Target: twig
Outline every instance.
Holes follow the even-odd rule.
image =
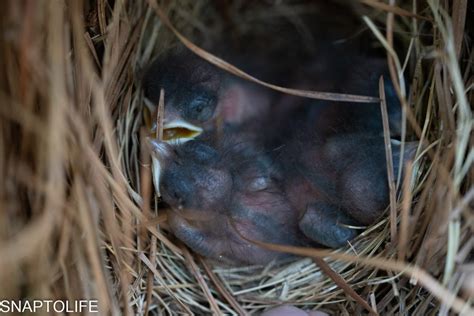
[[[321,258],[313,257],[313,260],[328,277],[333,280],[335,284],[339,286],[345,293],[354,299],[354,300],[368,311],[370,315],[379,315],[367,302],[354,291],[352,287],[348,285],[346,281],[343,279],[341,275],[336,272]]]
[[[221,315],[222,313],[216,302],[216,301],[211,292],[207,284],[199,270],[192,256],[187,248],[184,246],[181,248],[184,254],[185,261],[191,273],[193,274],[202,290],[209,303],[211,309],[214,315]]]
[[[204,269],[209,277],[216,287],[219,292],[227,301],[239,315],[248,315],[248,314],[237,301],[232,295],[221,281],[215,274],[211,269],[206,261],[200,256],[199,255],[199,260]]]
[[[407,251],[408,234],[409,230],[408,228],[410,220],[409,212],[412,200],[412,194],[410,185],[412,176],[413,168],[413,164],[410,160],[406,166],[404,179],[403,186],[403,195],[401,217],[400,226],[400,230],[398,248],[398,258],[400,261],[404,261],[406,257]]]
[[[397,237],[397,221],[396,198],[396,190],[394,174],[393,165],[393,160],[391,143],[390,136],[389,124],[387,108],[385,96],[385,91],[384,86],[383,77],[380,77],[379,84],[379,90],[381,101],[380,105],[381,105],[382,120],[383,124],[384,136],[387,170],[387,176],[389,189],[390,199],[390,224],[391,240],[394,245]]]
[[[403,16],[415,18],[423,20],[431,21],[431,19],[408,11],[403,9],[402,8],[391,5],[375,0],[358,0],[362,3],[372,7],[375,8],[383,10],[393,14],[394,13],[398,15]]]

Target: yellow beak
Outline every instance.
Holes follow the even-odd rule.
[[[164,124],[163,129],[163,141],[170,143],[183,143],[187,141],[191,140],[203,133],[203,129],[195,125],[191,124],[186,121],[179,119]]]

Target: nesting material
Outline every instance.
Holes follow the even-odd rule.
[[[238,72],[191,44],[205,47],[228,29],[229,20],[236,33],[269,32],[253,22],[280,15],[299,25],[298,16],[316,9],[309,1],[292,4],[281,1],[259,5],[240,0],[215,6],[203,1],[118,1],[92,0],[88,1],[5,1],[0,3],[0,11],[6,13],[0,22],[0,178],[4,179],[0,186],[0,299],[98,299],[101,313],[140,314],[258,314],[270,307],[285,304],[336,314],[350,315],[363,313],[424,315],[458,313],[473,314],[472,266],[474,177],[472,127],[473,80],[472,23],[466,16],[472,11],[472,3],[456,0],[449,8],[434,0],[424,3],[408,1],[395,5],[374,1],[360,1],[353,5],[364,26],[360,31],[374,34],[371,45],[385,50],[404,110],[404,139],[420,141],[415,161],[408,166],[406,178],[393,174],[393,188],[401,188],[399,197],[392,188],[392,199],[385,218],[367,229],[346,248],[335,250],[277,248],[307,257],[264,266],[225,266],[194,255],[166,229],[166,210],[160,208],[152,185],[151,160],[145,139],[150,135],[143,118],[144,104],[140,81],[144,69],[160,52],[180,41],[200,55],[232,71]],[[303,39],[307,34],[305,27],[300,25]]]

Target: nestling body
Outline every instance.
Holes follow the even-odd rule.
[[[145,95],[151,103],[150,109],[154,118],[162,88],[165,92],[164,140],[181,139],[188,140],[198,136],[203,132],[215,131],[217,124],[233,126],[265,116],[270,111],[270,103],[275,96],[275,93],[256,84],[235,77],[211,64],[183,48],[170,51],[159,57],[148,69],[144,77],[143,84]]]
[[[355,104],[312,100],[271,93],[260,87],[241,81],[195,57],[179,53],[158,61],[152,67],[145,82],[146,94],[151,101],[157,102],[159,88],[165,88],[165,118],[170,122],[184,122],[198,127],[203,134],[193,141],[172,145],[162,142],[152,141],[158,179],[155,184],[163,199],[173,210],[169,216],[170,226],[175,235],[195,251],[207,257],[238,262],[262,264],[285,256],[256,246],[249,239],[287,245],[341,247],[359,233],[352,227],[369,225],[379,218],[388,204],[388,190],[385,151],[379,104]],[[383,62],[357,57],[357,64],[325,81],[319,77],[329,76],[329,69],[316,65],[311,80],[295,80],[297,88],[325,89],[364,95],[377,95],[379,76],[387,73]],[[386,91],[392,130],[395,135],[399,133],[400,108],[392,86],[387,80]],[[223,133],[216,133],[215,121],[218,116],[224,122]],[[394,166],[398,166],[400,147],[393,145]],[[405,150],[405,158],[413,156],[413,145]]]
[[[160,190],[163,198],[172,208],[169,218],[170,225],[176,236],[197,252],[208,257],[236,262],[253,263],[266,263],[285,255],[263,249],[245,239],[304,246],[312,244],[298,229],[298,213],[289,203],[281,187],[282,178],[279,171],[275,169],[270,157],[256,149],[252,144],[241,137],[227,134],[223,143],[212,146],[210,141],[195,140],[176,146],[161,142],[152,141],[153,150],[161,168]]]

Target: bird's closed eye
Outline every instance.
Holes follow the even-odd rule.
[[[195,94],[192,100],[188,104],[185,108],[184,115],[187,119],[201,121],[205,121],[211,118],[215,110],[217,102],[217,98],[210,93],[206,92],[200,92],[202,93]]]

